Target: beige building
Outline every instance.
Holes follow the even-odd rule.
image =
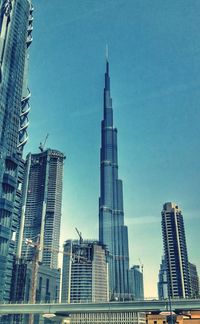
[[[182,315],[179,315],[173,314],[174,323],[179,324],[200,324],[200,311],[192,311],[190,312],[186,312]],[[146,315],[147,319],[146,323],[149,324],[164,324],[168,323],[169,317],[171,315],[165,314],[160,314],[156,315]]]

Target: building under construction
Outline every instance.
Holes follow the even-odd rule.
[[[65,159],[64,154],[56,150],[48,149],[44,151],[40,146],[41,153],[35,154],[28,154],[25,163],[25,167],[22,190],[22,202],[21,215],[17,235],[17,242],[16,257],[14,261],[14,269],[13,274],[10,300],[20,302],[24,300],[34,302],[38,300],[48,300],[54,301],[58,298],[51,293],[48,298],[48,287],[46,294],[38,294],[38,289],[40,292],[40,274],[44,273],[49,275],[49,282],[54,278],[55,285],[52,291],[56,291],[56,284],[60,275],[58,271],[58,258],[60,231],[62,196],[63,164]],[[37,297],[41,295],[41,298]]]
[[[65,157],[64,154],[56,150],[48,149],[44,151],[44,146],[40,145],[41,152],[37,154],[28,154],[25,163],[25,167],[23,177],[21,214],[17,234],[17,245],[12,277],[12,287],[10,297],[11,302],[29,302],[33,303],[42,302],[59,302],[60,276],[60,271],[58,268],[58,261],[60,230],[62,195],[63,165]],[[29,323],[37,322],[37,319],[30,315]],[[21,323],[21,318],[17,315],[14,323]],[[11,319],[9,318],[7,323],[11,323]],[[26,318],[22,319],[26,322]]]
[[[67,240],[64,245],[63,263],[62,280],[62,302],[67,302],[71,303],[76,302],[101,302],[108,301],[109,297],[108,286],[108,253],[104,246],[102,246],[99,242],[95,241],[91,241],[83,240],[80,236],[80,240]]]
[[[22,209],[21,222],[22,226],[24,222],[23,232],[23,236],[21,231],[18,238],[19,244],[22,243],[22,255],[29,261],[33,260],[34,250],[31,246],[26,244],[26,240],[30,239],[34,241],[40,236],[41,254],[39,260],[45,265],[53,269],[57,269],[58,265],[58,258],[57,251],[59,248],[61,215],[62,199],[63,167],[65,155],[57,150],[48,149],[37,154],[28,154],[26,161],[26,172],[27,182],[25,181],[23,185],[24,205],[24,213]],[[43,250],[43,246],[45,246],[46,250]]]

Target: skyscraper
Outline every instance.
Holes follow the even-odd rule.
[[[162,228],[164,251],[164,255],[166,262],[167,271],[168,291],[169,296],[173,298],[185,298],[191,295],[190,279],[189,266],[185,234],[184,224],[183,217],[181,211],[175,203],[168,202],[164,204],[162,212]]]
[[[25,214],[22,213],[21,226],[24,228],[23,233],[23,241],[20,233],[18,240],[20,246],[22,243],[22,255],[26,257],[29,261],[33,259],[34,249],[25,244],[26,239],[30,239],[34,241],[39,237],[41,248],[41,252],[40,261],[45,265],[53,269],[57,269],[58,265],[58,254],[60,235],[61,209],[62,205],[62,194],[63,172],[64,154],[56,150],[49,149],[37,154],[29,154],[27,157],[25,167],[25,173],[27,177],[27,182],[25,181],[23,185],[23,193]]]
[[[143,276],[143,272],[140,267],[139,265],[134,265],[129,271],[129,292],[133,300],[143,300],[144,298],[144,289]]]
[[[113,116],[112,101],[110,93],[109,63],[107,59],[106,66],[104,96],[104,116],[101,125],[101,144],[100,157],[101,161],[100,172],[100,187],[99,210],[99,240],[101,244],[106,245],[110,253],[109,271],[110,297],[113,298],[125,298],[128,293],[128,275],[129,263],[128,240],[128,232],[127,228],[124,224],[123,197],[122,181],[118,179],[118,165],[117,142],[117,129],[113,127]]]
[[[16,233],[17,231],[21,200],[21,186],[23,174],[23,169],[22,152],[28,136],[27,134],[29,106],[28,102],[30,95],[27,85],[28,49],[32,41],[31,33],[33,28],[32,25],[33,18],[32,17],[33,8],[30,0],[1,0],[0,3],[0,266],[0,300],[8,301],[10,297],[10,288],[11,282]]]
[[[19,226],[17,233],[17,246],[12,278],[12,292],[11,301],[18,302],[28,301],[32,303],[42,301],[57,301],[59,296],[60,274],[58,267],[58,259],[60,231],[62,195],[63,167],[65,156],[57,150],[48,149],[43,152],[43,146],[40,145],[41,153],[35,154],[29,153],[24,164],[24,172],[22,190],[22,202]],[[33,322],[34,316],[30,315],[29,322]],[[21,323],[21,319],[17,317],[13,319]],[[39,319],[35,317],[37,323]]]
[[[80,240],[80,242],[76,240],[67,240],[64,245],[62,285],[62,302],[74,303],[75,302],[104,302],[108,301],[108,275],[107,256],[107,252],[104,247],[97,242],[84,240],[85,241]]]

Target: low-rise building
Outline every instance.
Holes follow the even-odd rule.
[[[152,315],[146,315],[147,317],[146,323],[149,324],[164,324],[168,323],[173,324],[171,323],[178,324],[200,324],[200,311],[192,311],[190,312],[184,312],[183,314],[179,315],[176,314],[172,312],[173,313],[167,312],[162,314]]]
[[[91,314],[85,313],[71,315],[71,317],[64,319],[62,323],[65,324],[69,324],[67,323],[74,324],[125,324],[146,324],[146,317],[145,313],[127,312],[118,312],[120,313],[112,312],[104,312],[100,313],[89,313]]]

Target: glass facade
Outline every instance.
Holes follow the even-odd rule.
[[[104,94],[104,117],[101,126],[101,144],[100,157],[101,161],[100,176],[100,187],[99,210],[99,239],[100,243],[106,246],[109,252],[109,279],[110,299],[125,299],[128,295],[128,275],[129,263],[128,240],[128,233],[127,228],[124,224],[123,197],[122,181],[118,179],[118,166],[117,143],[117,129],[113,127],[113,117],[112,100],[110,94],[110,88],[109,65],[108,60],[106,63],[105,83]]]
[[[30,93],[27,87],[27,81],[28,49],[32,39],[31,33],[32,31],[32,16],[33,8],[29,0],[2,0],[0,3],[0,301],[9,301],[10,297],[10,288],[12,275],[13,261],[13,257],[16,245],[16,233],[18,228],[21,200],[21,186],[23,175],[23,167],[22,152],[27,139],[28,118]]]

